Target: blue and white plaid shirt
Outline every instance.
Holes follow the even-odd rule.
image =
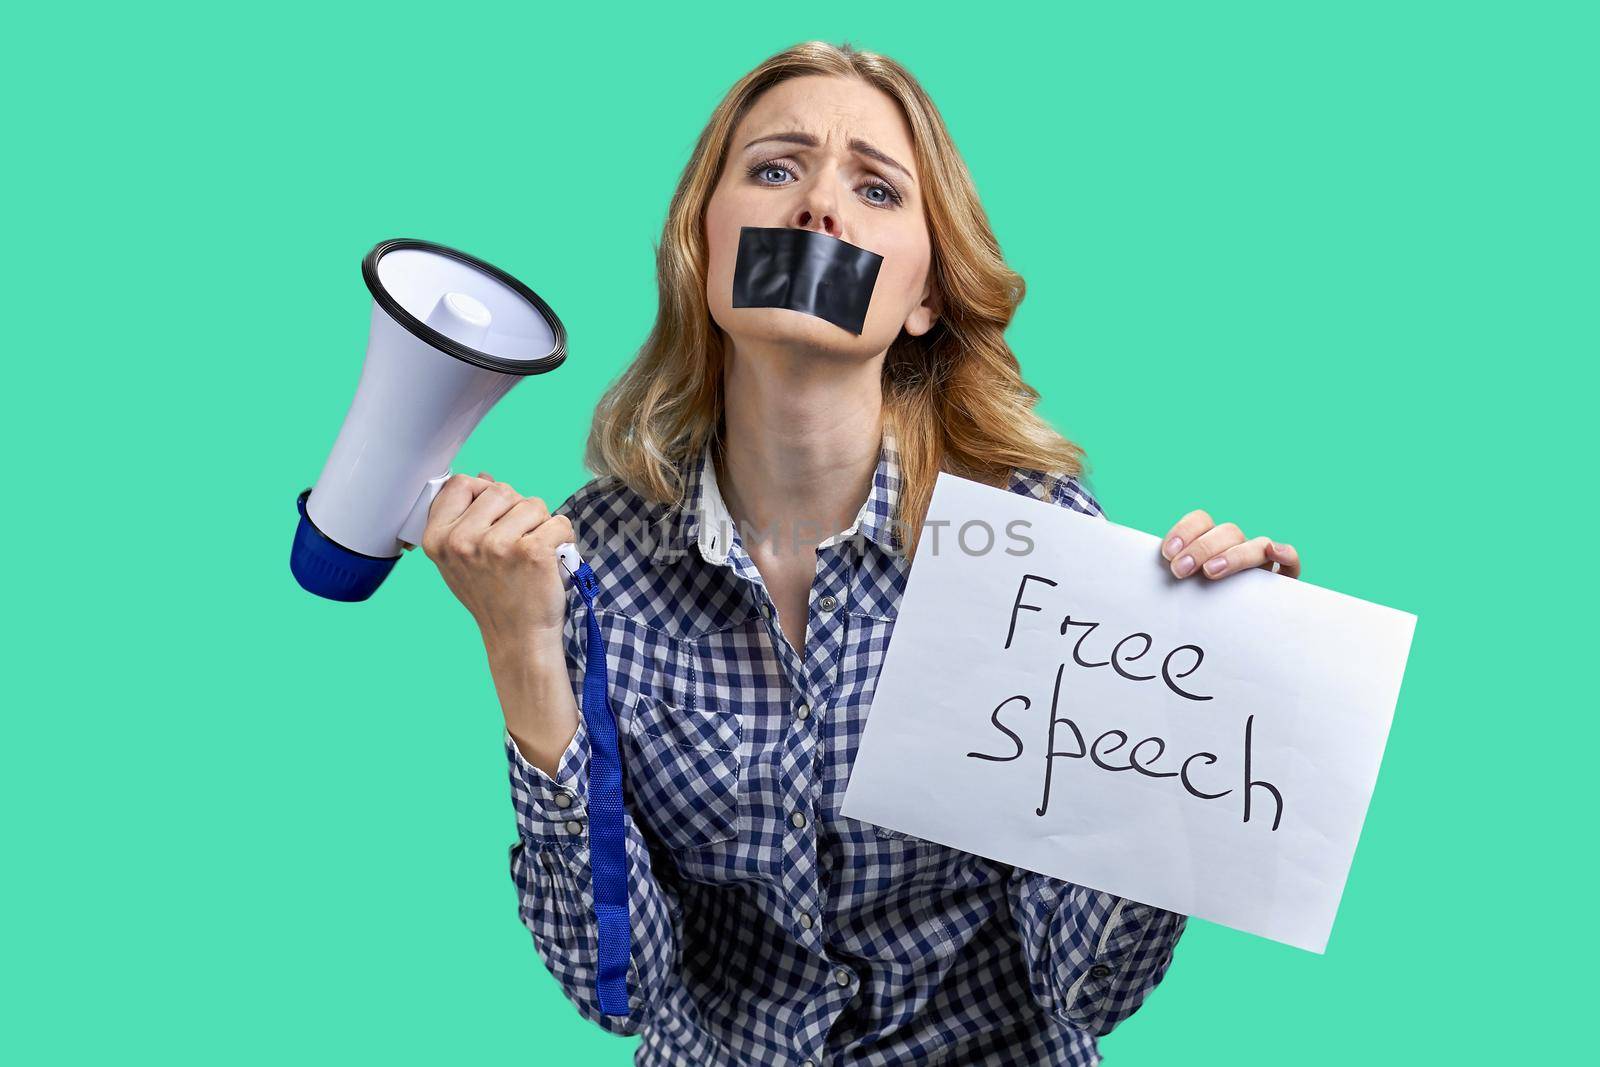
[[[865,1065],[1093,1065],[1101,1060],[1095,1040],[1134,1012],[1164,975],[1186,917],[841,816],[839,808],[909,571],[892,517],[901,482],[893,431],[885,431],[870,495],[852,526],[819,544],[802,655],[779,628],[773,600],[731,521],[718,488],[710,446],[685,471],[688,492],[678,508],[648,503],[611,478],[592,479],[555,510],[571,518],[580,551],[601,582],[595,598],[622,754],[632,933],[628,1017],[602,1015],[596,993],[597,939],[585,829],[588,747],[583,718],[553,777],[525,761],[508,732],[505,739],[518,835],[508,854],[522,918],[541,958],[583,1016],[611,1032],[643,1035],[635,1063],[687,1067]],[[1096,516],[1101,509],[1075,477],[1014,470],[1008,488]],[[570,586],[565,646],[575,693],[581,694],[587,636],[584,600]]]

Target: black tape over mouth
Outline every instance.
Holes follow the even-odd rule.
[[[763,307],[785,308],[818,317],[860,336],[883,256],[818,231],[786,227],[769,228],[742,226],[733,281],[732,308]]]

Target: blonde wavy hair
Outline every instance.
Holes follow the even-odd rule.
[[[908,70],[883,55],[811,40],[773,55],[739,80],[717,105],[696,144],[671,201],[657,253],[659,307],[655,324],[633,361],[602,395],[594,414],[583,461],[596,475],[614,477],[648,501],[680,504],[685,460],[698,456],[709,439],[720,438],[725,337],[712,318],[706,301],[707,253],[703,219],[737,125],[760,94],[784,80],[805,75],[855,76],[897,100],[910,128],[931,241],[930,283],[939,316],[930,331],[916,338],[902,332],[885,354],[882,379],[884,418],[896,437],[903,468],[897,523],[907,532],[920,532],[939,470],[1003,487],[1013,467],[1069,475],[1082,475],[1084,450],[1055,431],[1034,409],[1040,394],[1022,379],[1019,364],[1003,335],[1025,293],[1024,279],[1005,263],[971,177],[934,104]]]

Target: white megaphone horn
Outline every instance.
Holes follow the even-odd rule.
[[[380,242],[363,258],[362,273],[373,299],[368,347],[356,394],[319,479],[298,496],[299,521],[291,554],[291,570],[303,589],[324,598],[349,602],[366,600],[386,578],[407,545],[419,545],[433,499],[451,475],[450,466],[461,447],[491,407],[524,377],[552,371],[566,359],[566,330],[555,313],[532,289],[494,266],[455,249],[420,240],[397,239]],[[572,543],[557,550],[564,567],[574,575],[581,562]]]

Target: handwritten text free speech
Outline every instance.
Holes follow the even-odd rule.
[[[1062,679],[1069,663],[1063,661],[1056,669],[1044,750],[1043,797],[1034,814],[1043,817],[1048,809],[1052,774],[1056,759],[1084,759],[1105,772],[1131,772],[1157,779],[1174,779],[1189,796],[1211,802],[1238,792],[1243,823],[1253,820],[1253,799],[1259,790],[1273,804],[1270,830],[1278,830],[1284,813],[1283,793],[1271,782],[1253,777],[1252,759],[1254,715],[1246,715],[1242,725],[1242,759],[1238,786],[1212,791],[1219,782],[1217,772],[1193,768],[1198,761],[1204,769],[1214,767],[1220,758],[1215,752],[1199,751],[1161,765],[1168,743],[1160,736],[1148,736],[1128,747],[1131,737],[1124,729],[1106,729],[1089,743],[1077,720],[1059,714]],[[1085,659],[1109,638],[1085,645],[1101,624],[1064,614],[1058,627],[1061,637],[1079,630],[1070,652],[1072,665],[1086,669],[1109,669],[1130,682],[1151,682],[1157,679],[1178,698],[1198,703],[1214,699],[1186,681],[1201,666],[1205,653],[1199,645],[1186,643],[1175,646],[1162,657],[1159,673],[1141,673],[1131,666],[1149,654],[1155,643],[1151,633],[1133,632],[1112,643],[1104,659]],[[972,758],[1002,762],[1020,759],[1027,749],[1022,737],[1001,720],[1002,711],[1014,703],[1026,712],[1034,703],[1027,694],[1012,694],[1003,699],[989,712],[991,725],[1010,739],[1015,750],[1005,755],[973,751],[965,754]],[[1042,575],[1024,574],[1018,584],[1003,649],[1011,649],[1020,611],[1044,612],[1043,606],[1025,602],[1031,581],[1057,588],[1058,583]],[[1109,759],[1127,748],[1126,754],[1114,762]],[[1138,645],[1138,651],[1123,651],[1131,643]],[[1058,735],[1068,748],[1058,749]]]

